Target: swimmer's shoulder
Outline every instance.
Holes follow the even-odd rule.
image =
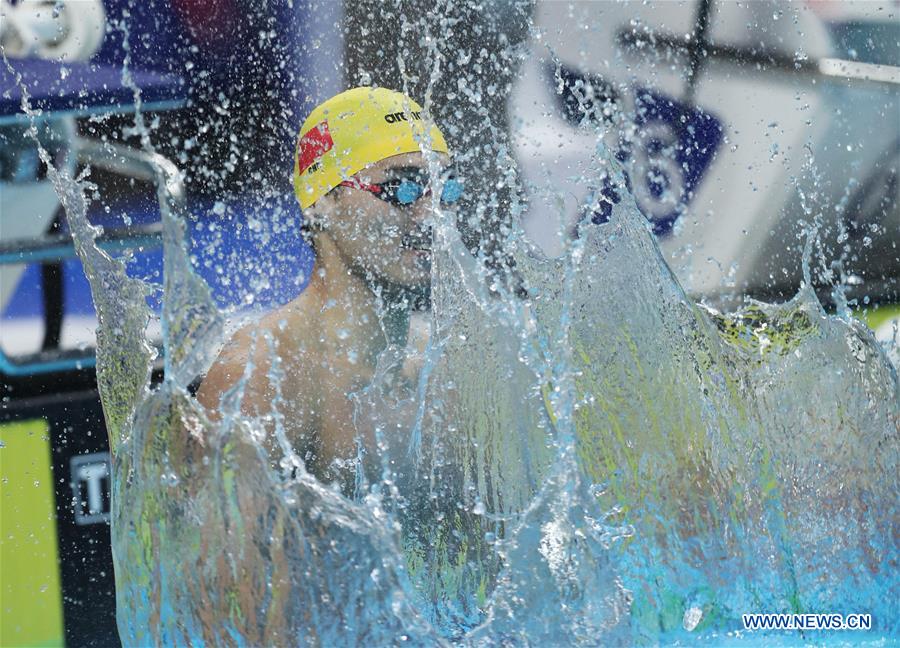
[[[226,341],[208,372],[198,382],[196,397],[205,406],[215,406],[222,394],[240,379],[251,359],[262,370],[267,363],[263,361],[270,355],[268,349],[269,341],[274,342],[277,354],[287,365],[288,380],[294,378],[296,362],[312,360],[308,356],[310,350],[315,351],[315,342],[318,338],[320,308],[316,291],[307,290],[295,299],[253,322],[241,327]]]
[[[313,342],[318,339],[318,330],[321,326],[321,313],[324,300],[318,287],[311,284],[306,290],[289,302],[273,310],[257,320],[240,328],[222,349],[222,354],[232,354],[239,360],[243,361],[253,345],[260,343],[260,334],[269,336],[276,341],[281,352],[286,352],[299,345],[306,346],[306,342]]]
[[[323,323],[322,312],[326,297],[320,287],[312,283],[300,295],[280,308],[268,314],[261,323],[264,328],[269,331],[278,342],[280,352],[289,353],[296,351],[315,354],[319,344]]]

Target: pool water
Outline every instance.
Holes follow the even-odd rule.
[[[221,423],[212,425],[186,389],[216,353],[224,325],[205,285],[192,274],[175,214],[166,214],[166,381],[151,391],[145,387],[150,353],[140,340],[147,304],[124,289],[122,268],[90,251],[89,230],[75,219],[102,324],[118,322],[115,336],[101,337],[100,380],[115,443],[113,534],[121,634],[126,641],[264,643],[286,637],[322,643],[448,640],[476,645],[515,642],[579,644],[737,639],[741,612],[870,612],[882,637],[896,633],[896,582],[884,577],[897,557],[891,533],[896,517],[897,375],[866,328],[854,320],[826,315],[810,293],[778,306],[754,304],[739,313],[719,314],[690,301],[667,268],[635,204],[626,198],[613,211],[611,222],[586,228],[562,258],[546,260],[522,241],[515,253],[529,296],[489,293],[478,266],[447,222],[436,222],[431,338],[417,386],[402,393],[392,390],[392,373],[406,350],[388,349],[370,386],[357,395],[357,405],[379,434],[381,472],[374,481],[362,470],[355,493],[340,493],[309,474],[280,431],[276,457],[258,443],[261,423],[239,414],[240,388],[226,396]],[[202,456],[189,455],[180,431],[184,425],[205,439]],[[389,428],[400,398],[414,414],[404,429]],[[61,188],[77,203],[77,187],[70,181]]]
[[[192,396],[190,385],[209,368],[226,337],[226,318],[189,256],[182,214],[166,208],[162,321],[165,380],[151,388],[150,371],[156,352],[147,340],[149,287],[93,244],[97,232],[87,221],[86,183],[50,169],[91,286],[98,317],[98,380],[113,454],[112,521],[119,631],[124,644],[357,644],[568,645],[686,643],[740,645],[760,639],[741,630],[741,614],[752,612],[870,613],[875,625],[871,634],[838,636],[765,634],[765,643],[891,641],[898,635],[897,524],[900,387],[896,371],[868,328],[845,313],[827,314],[807,284],[786,304],[748,303],[738,312],[722,313],[689,298],[663,259],[646,219],[640,214],[618,162],[600,144],[592,186],[611,185],[618,195],[605,222],[584,224],[557,258],[547,258],[514,229],[506,242],[522,289],[496,283],[461,241],[453,216],[435,202],[431,301],[425,350],[390,345],[379,357],[372,381],[353,395],[355,436],[373,430],[378,456],[349,457],[353,488],[325,483],[311,472],[285,434],[278,357],[270,364],[277,395],[267,416],[255,418],[242,414],[243,381],[225,395],[215,423]],[[422,366],[413,381],[398,379],[408,362]],[[814,232],[810,232],[805,257],[807,274]]]

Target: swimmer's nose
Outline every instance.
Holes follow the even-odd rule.
[[[430,217],[432,209],[431,203],[430,188],[425,191],[422,197],[413,204],[412,209],[412,217],[415,222],[420,224],[425,222]]]

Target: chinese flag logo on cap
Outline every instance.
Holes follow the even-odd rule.
[[[325,120],[313,127],[299,139],[297,147],[298,167],[299,174],[302,174],[314,164],[316,160],[322,156],[334,146],[334,143],[329,130],[327,120]]]

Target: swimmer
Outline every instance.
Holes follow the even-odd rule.
[[[432,191],[441,191],[440,201],[449,207],[461,197],[463,187],[451,169],[447,145],[438,127],[427,128],[419,105],[401,93],[381,88],[360,87],[341,93],[314,109],[300,130],[294,164],[294,188],[303,211],[307,238],[317,254],[308,286],[297,298],[234,334],[208,372],[197,393],[197,398],[215,420],[222,395],[242,377],[249,362],[254,366],[243,395],[242,413],[265,420],[279,395],[270,377],[273,357],[281,358],[280,412],[290,441],[316,477],[352,484],[352,476],[338,467],[357,456],[360,426],[354,424],[351,396],[373,379],[376,359],[389,344],[424,348],[428,333],[409,322],[428,302],[431,271],[431,228],[428,221],[433,209]],[[371,448],[374,444],[372,431],[362,430],[363,442]],[[431,167],[421,150],[434,152]],[[436,178],[428,170],[437,168]]]

